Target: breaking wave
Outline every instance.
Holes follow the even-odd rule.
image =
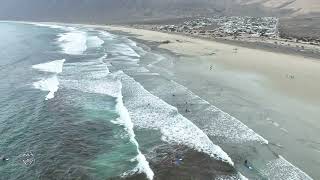
[[[62,30],[65,31],[65,32],[58,35],[58,37],[57,41],[59,45],[62,49],[64,54],[77,55],[81,55],[87,48],[87,42],[88,36],[87,38],[87,33],[83,31],[81,31],[74,27],[58,25],[54,24],[46,23],[38,23],[26,22],[26,24],[29,24],[40,27],[45,27],[49,28]],[[92,44],[97,45],[101,45],[102,40],[97,37],[92,37],[91,42]]]
[[[45,99],[46,100],[48,100],[54,98],[55,91],[56,92],[57,92],[59,88],[59,81],[57,75],[62,72],[63,68],[63,65],[65,61],[65,59],[61,60],[56,60],[51,62],[34,65],[31,67],[33,68],[43,72],[46,72],[55,73],[55,74],[48,78],[44,78],[38,81],[33,83],[33,86],[37,89],[39,89],[43,91],[47,91],[49,92]]]
[[[121,90],[122,86],[121,82],[115,79],[115,75],[108,73],[107,66],[102,60],[106,55],[102,57],[97,59],[96,61],[88,62],[70,63],[66,64],[66,72],[64,75],[66,78],[62,80],[63,85],[65,88],[78,90],[89,93],[103,94],[117,98],[116,99],[116,111],[118,112],[119,116],[116,121],[113,121],[114,124],[118,124],[124,127],[124,128],[128,134],[131,143],[135,145],[137,153],[137,156],[132,160],[136,160],[138,163],[134,169],[129,172],[134,172],[145,173],[148,179],[153,179],[154,174],[147,161],[145,156],[140,151],[138,142],[135,138],[135,134],[133,128],[134,126],[132,122],[128,111],[123,103]],[[72,79],[68,79],[72,73],[73,74]]]
[[[83,31],[75,30],[72,31],[60,34],[58,39],[57,41],[65,54],[74,55],[79,55],[83,54],[84,50],[85,52],[87,48],[87,33]]]
[[[120,78],[123,85],[124,92],[126,92],[126,107],[130,111],[131,119],[136,127],[159,130],[163,134],[162,139],[163,141],[175,144],[183,144],[189,147],[205,153],[214,158],[228,163],[232,165],[234,164],[230,157],[218,146],[212,143],[206,134],[190,121],[181,115],[176,108],[168,104],[161,99],[153,95],[145,89],[144,89],[142,85],[121,71],[116,75]]]
[[[115,44],[112,50],[110,50],[110,52],[116,55],[120,55],[133,57],[139,58],[140,56],[139,54],[128,45],[124,44]]]
[[[54,93],[57,92],[57,91],[59,87],[59,83],[58,79],[56,75],[53,76],[49,78],[43,79],[39,81],[33,83],[33,86],[37,89],[39,89],[43,91],[49,91],[48,95],[46,96],[45,100],[48,100],[54,98]]]
[[[136,146],[138,154],[135,159],[137,160],[138,164],[134,170],[131,171],[134,172],[145,173],[148,179],[152,180],[154,176],[154,174],[152,170],[149,165],[149,163],[139,149],[139,145],[136,139],[135,138],[135,134],[133,128],[134,128],[134,124],[132,122],[128,111],[124,105],[123,103],[122,96],[120,93],[117,98],[117,103],[116,108],[120,116],[115,123],[118,123],[124,126],[126,130],[129,135],[130,139],[131,142]]]
[[[293,165],[281,156],[279,156],[278,159],[273,160],[267,163],[266,167],[265,168],[262,172],[264,175],[270,179],[286,180],[287,179],[297,180],[299,179],[308,180],[312,180],[312,178],[304,172],[298,168]]]
[[[47,72],[57,73],[61,73],[63,68],[63,65],[65,61],[65,59],[61,59],[63,60],[57,60],[46,63],[39,64],[37,65],[33,65],[32,68],[42,71]]]

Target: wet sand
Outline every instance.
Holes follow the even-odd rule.
[[[175,57],[171,60],[155,62],[148,69],[158,73],[183,85],[202,98],[238,119],[268,140],[271,151],[281,155],[290,162],[298,167],[315,179],[320,178],[320,174],[317,170],[320,165],[320,126],[318,118],[320,117],[320,98],[319,94],[320,90],[320,63],[319,59],[306,58],[301,56],[269,52],[261,50],[203,40],[182,36],[143,30],[139,30],[121,27],[107,27],[108,30],[125,32],[131,34],[132,38],[136,38],[148,44],[156,50],[165,53],[174,53]],[[175,100],[171,101],[186,118],[192,118],[193,111],[191,107],[190,112],[184,111],[185,107],[177,105]],[[234,150],[231,144],[220,142],[219,145],[234,159],[237,155],[232,156]],[[170,97],[160,97],[169,103]],[[159,43],[167,40],[171,42],[167,44]],[[239,158],[239,164],[244,159]]]

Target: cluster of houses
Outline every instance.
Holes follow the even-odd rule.
[[[235,36],[247,36],[262,37],[260,36],[269,37],[274,37],[278,35],[278,31],[277,29],[278,23],[278,19],[274,17],[247,17],[233,16],[229,17],[225,16],[216,16],[212,17],[203,17],[190,19],[183,22],[179,24],[169,25],[159,25],[153,26],[153,30],[164,31],[190,34],[199,35],[206,35],[218,37]]]

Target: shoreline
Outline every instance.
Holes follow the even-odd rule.
[[[248,48],[253,49],[262,50],[270,52],[274,52],[283,54],[294,55],[315,59],[320,59],[320,45],[312,45],[305,42],[298,42],[298,43],[290,41],[287,39],[280,38],[276,39],[270,39],[256,38],[256,40],[248,38],[242,37],[235,39],[230,38],[232,37],[212,37],[196,35],[192,35],[184,33],[167,32],[161,31],[152,30],[149,28],[136,27],[135,25],[129,25],[97,24],[96,23],[90,24],[69,23],[59,22],[47,22],[35,21],[37,22],[29,21],[0,21],[1,22],[35,23],[58,24],[65,25],[63,24],[77,25],[95,28],[104,29],[108,27],[124,27],[133,29],[137,29],[151,31],[161,33],[176,35],[190,38],[194,39],[198,39],[208,41],[236,46]],[[300,48],[295,49],[295,45],[299,45],[297,46],[310,45],[317,49],[313,51],[309,49],[305,50]],[[274,41],[278,42],[277,46],[276,44],[269,42]],[[295,44],[294,45],[290,45],[291,43]],[[268,39],[269,41],[264,41]],[[122,31],[117,31],[120,32]]]
[[[320,140],[316,130],[318,126],[316,122],[318,115],[317,108],[319,104],[317,93],[319,86],[314,83],[320,76],[318,72],[320,62],[317,59],[247,48],[225,44],[183,36],[123,27],[99,27],[114,32],[125,34],[130,38],[147,45],[153,50],[171,54],[176,57],[170,62],[158,62],[149,66],[145,64],[151,72],[156,72],[176,81],[199,95],[204,99],[240,120],[252,129],[270,141],[270,147],[272,151],[283,156],[295,165],[316,179],[320,174],[314,174],[315,162],[311,162],[318,155],[317,144],[311,143]],[[232,154],[232,148],[222,143],[220,145],[228,154]],[[192,114],[183,112],[183,108],[177,107],[182,114],[188,118]],[[285,75],[293,69],[295,77]],[[301,129],[305,129],[307,133],[301,135]],[[162,43],[169,39],[172,43]],[[161,99],[167,97],[159,95]],[[213,70],[209,69],[212,64]],[[171,74],[165,75],[166,71]]]
[[[236,39],[232,39],[231,37],[212,37],[197,35],[193,35],[185,33],[166,32],[162,31],[152,30],[148,26],[144,27],[134,25],[130,25],[96,24],[95,23],[91,24],[68,23],[58,22],[44,22],[14,21],[0,21],[1,22],[10,22],[33,23],[37,23],[60,24],[67,24],[84,26],[96,28],[100,28],[104,29],[107,27],[125,27],[134,29],[138,29],[170,34],[174,35],[183,36],[195,39],[199,39],[209,41],[226,44],[260,50],[264,50],[270,52],[275,52],[283,54],[294,55],[316,59],[320,59],[320,45],[312,45],[306,42],[300,42],[296,43],[287,39],[280,38],[272,39],[268,38],[262,39],[264,38],[259,38],[253,39],[255,38],[240,37]],[[298,47],[308,45],[317,50],[313,51],[308,49],[295,48],[295,46],[300,46]],[[275,45],[271,40],[277,42]]]
[[[295,94],[305,99],[304,95],[309,94],[308,100],[320,106],[320,98],[313,99],[317,96],[320,85],[316,88],[306,89],[302,87],[296,87],[297,82],[291,81],[286,81],[285,79],[300,81],[299,84],[303,84],[304,80],[311,85],[316,80],[320,78],[320,75],[317,70],[320,70],[320,58],[312,58],[294,54],[287,52],[282,53],[261,49],[259,47],[254,49],[232,44],[214,41],[210,39],[208,40],[200,38],[161,32],[141,29],[129,28],[122,26],[94,26],[96,27],[113,31],[118,33],[123,32],[136,39],[143,41],[148,44],[153,44],[160,49],[164,49],[174,53],[175,55],[188,57],[195,56],[212,61],[213,64],[217,63],[231,71],[237,71],[245,73],[250,71],[256,74],[262,73],[262,76],[270,76],[267,78],[272,78],[270,82],[272,83],[277,82],[277,85],[273,84],[273,88],[283,88],[283,84],[286,86],[291,86]],[[311,72],[316,73],[314,79],[308,79],[308,76],[312,75]],[[303,73],[304,79],[302,79],[296,77],[298,73]],[[303,72],[298,70],[306,67],[309,71]],[[283,69],[289,69],[288,66],[292,66],[292,70],[283,71]],[[168,40],[169,38],[171,43],[162,43]],[[299,89],[299,94],[296,93],[296,88]],[[278,68],[277,70],[273,70],[270,68]],[[278,77],[273,76],[276,72]],[[278,80],[279,74],[282,79]],[[315,95],[310,98],[310,94]]]
[[[264,137],[271,140],[270,146],[272,152],[283,155],[291,162],[306,172],[305,165],[298,164],[299,158],[292,160],[292,152],[286,153],[287,150],[293,148],[284,143],[286,139],[294,129],[286,127],[286,122],[278,123],[279,117],[275,112],[267,112],[261,116],[267,121],[263,123],[252,121],[258,119],[255,117],[244,117],[251,114],[252,109],[257,109],[256,104],[263,107],[262,101],[253,101],[252,103],[250,98],[255,97],[259,100],[267,100],[258,97],[266,90],[268,95],[272,95],[269,103],[273,104],[272,99],[279,98],[279,94],[274,94],[273,91],[279,92],[281,87],[278,89],[270,88],[270,84],[265,84],[267,80],[257,73],[262,72],[266,76],[270,75],[268,71],[272,74],[278,73],[269,69],[260,68],[267,64],[255,64],[255,60],[248,60],[247,56],[261,56],[262,51],[245,48],[238,48],[235,46],[196,39],[189,39],[188,37],[174,36],[161,33],[160,34],[130,29],[124,29],[130,32],[129,38],[138,38],[142,42],[158,50],[162,49],[166,54],[165,50],[176,55],[168,62],[161,61],[149,63],[141,59],[141,64],[153,72],[159,73],[162,77],[176,81],[187,88],[192,92],[196,92],[203,99],[229,113],[237,118]],[[177,108],[182,115],[193,121],[201,117],[194,113],[201,106],[193,104],[194,99],[190,98],[190,110],[184,112],[184,106],[179,106],[179,101],[175,98],[189,98],[184,94],[179,95],[167,93],[163,94],[150,86],[153,83],[143,75],[140,80],[137,75],[135,79],[143,85],[149,91]],[[232,159],[236,159],[237,163],[243,165],[243,153],[253,156],[252,150],[244,148],[240,152],[233,148],[239,144],[226,143],[217,141],[214,136],[210,136],[214,143],[218,143],[229,154],[231,154]],[[278,130],[282,131],[282,127],[289,129],[287,136],[282,139],[276,139],[268,136],[279,134]],[[302,65],[302,68],[310,67],[305,64],[317,63],[317,60],[303,59],[304,61],[297,66]],[[281,53],[282,58],[296,57],[292,60],[296,63],[301,60],[301,57],[289,56]],[[272,58],[280,55],[275,53],[262,52],[268,54]],[[270,123],[276,130],[272,129],[264,131]],[[167,38],[172,38],[172,43],[163,43]],[[111,27],[97,26],[93,26],[102,29],[107,29]],[[269,157],[275,155],[262,155],[267,161]],[[278,62],[282,68],[289,68]],[[263,84],[271,89],[266,89],[262,85]],[[294,122],[292,126],[297,126],[297,122]],[[252,67],[259,68],[252,71]],[[298,130],[294,135],[299,135]],[[286,58],[284,62],[290,62]],[[120,26],[121,31],[126,33]],[[263,148],[258,151],[264,152]],[[273,59],[272,65],[276,63]],[[304,126],[298,124],[299,128]],[[252,63],[255,66],[248,66]],[[249,148],[256,148],[255,145]],[[158,83],[163,81],[157,80]],[[210,118],[209,115],[204,117]],[[290,80],[290,76],[286,77]],[[265,112],[264,108],[261,112]],[[288,143],[292,143],[291,139]],[[300,150],[300,146],[296,149]],[[311,169],[306,173],[310,173]],[[284,118],[289,120],[289,117]],[[117,29],[112,31],[119,31]],[[199,124],[195,124],[200,127]],[[293,147],[297,145],[293,144]]]

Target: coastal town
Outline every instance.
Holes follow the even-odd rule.
[[[174,21],[160,22],[153,22],[134,24],[129,25],[132,27],[140,29],[144,29],[161,32],[179,34],[207,39],[224,40],[236,42],[257,43],[263,43],[264,45],[275,49],[279,47],[283,47],[299,53],[311,55],[320,53],[320,38],[309,38],[288,36],[283,32],[281,30],[281,21],[276,17],[261,17],[239,16],[223,16],[215,15],[217,16],[184,18]],[[170,43],[170,41],[165,41],[161,43]]]
[[[216,16],[212,17],[202,17],[185,21],[181,24],[153,26],[153,30],[172,32],[191,34],[198,35],[204,35],[216,37],[226,37],[230,36],[235,37],[241,36],[264,37],[274,37],[278,35],[277,27],[278,23],[278,19],[274,17],[252,17],[244,16],[246,17],[236,16],[230,16],[232,17],[224,16]]]

